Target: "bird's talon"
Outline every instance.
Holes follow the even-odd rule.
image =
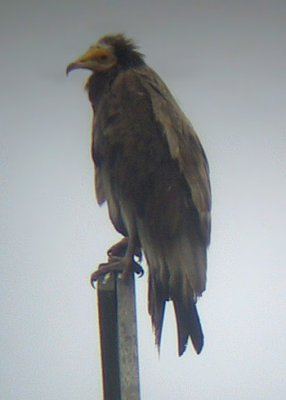
[[[142,277],[144,274],[144,270],[138,263],[134,261],[132,265],[133,269],[132,273],[133,272],[134,272],[140,277]]]
[[[127,276],[132,273],[136,273],[140,277],[144,276],[144,271],[142,267],[138,263],[133,260],[131,264],[128,260],[118,256],[109,256],[107,263],[101,263],[96,271],[91,274],[90,281],[92,287],[95,288],[95,283],[100,277],[104,276],[109,273],[113,272],[117,272],[122,273],[123,279],[126,279]]]

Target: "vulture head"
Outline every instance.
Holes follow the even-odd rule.
[[[100,73],[109,72],[115,69],[119,68],[123,69],[135,67],[144,64],[143,56],[137,49],[137,47],[131,39],[127,39],[123,34],[110,34],[101,38],[76,60],[69,64],[66,70],[67,75],[68,73],[76,69],[86,69],[91,71],[96,74]]]

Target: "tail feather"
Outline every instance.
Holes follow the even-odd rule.
[[[149,288],[148,295],[149,299],[148,303],[149,313],[151,315],[152,323],[154,329],[155,337],[155,342],[160,352],[161,338],[166,301],[166,296],[163,291],[158,284],[156,286],[155,282],[152,282],[152,278],[149,274]]]
[[[173,299],[173,303],[176,317],[177,324],[178,340],[178,352],[180,357],[185,351],[187,345],[188,339],[190,336],[193,346],[198,354],[200,353],[203,347],[204,342],[204,338],[202,329],[200,321],[195,302],[193,299],[190,299],[189,304],[186,306],[184,302],[180,299]]]
[[[183,225],[183,231],[172,239],[165,242],[160,241],[149,234],[149,225],[138,222],[140,236],[140,240],[149,269],[148,308],[154,330],[156,343],[160,351],[162,328],[166,301],[170,300],[173,301],[177,324],[178,340],[178,352],[180,356],[185,352],[189,336],[195,350],[198,354],[201,352],[204,342],[204,338],[201,325],[196,306],[195,297],[200,296],[205,289],[206,279],[206,268],[207,262],[206,251],[206,247],[193,231],[193,228],[188,225]]]

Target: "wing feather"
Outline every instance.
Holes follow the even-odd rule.
[[[199,214],[202,232],[207,244],[209,245],[211,224],[210,212],[211,206],[211,193],[209,175],[209,168],[207,158],[197,135],[192,125],[179,107],[177,103],[165,84],[156,73],[150,68],[146,66],[138,71],[142,84],[149,92],[152,103],[155,118],[157,122],[166,136],[172,158],[177,160],[182,173],[187,181],[192,197],[192,199]]]

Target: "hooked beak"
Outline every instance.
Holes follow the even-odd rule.
[[[78,64],[80,63],[75,62],[73,62],[69,64],[66,69],[66,75],[67,77],[69,73],[74,70],[77,69],[78,69],[82,67]]]
[[[93,71],[99,69],[104,69],[104,65],[102,68],[100,65],[99,60],[101,60],[110,56],[110,53],[108,49],[100,47],[92,47],[89,49],[82,55],[76,60],[69,64],[66,69],[66,75],[67,75],[72,71],[76,69],[88,69]]]

